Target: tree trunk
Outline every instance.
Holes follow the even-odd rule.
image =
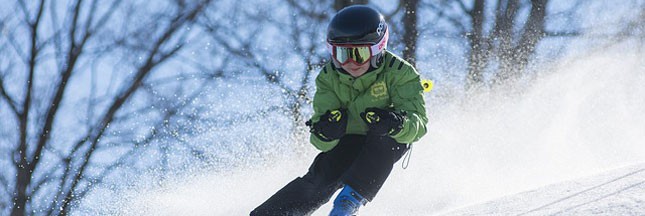
[[[535,52],[537,45],[544,37],[544,26],[546,14],[546,5],[549,0],[531,0],[531,8],[529,16],[515,45],[512,44],[513,40],[512,38],[504,38],[500,47],[500,65],[492,83],[500,84],[513,79],[519,78],[526,69],[530,58]],[[515,15],[519,7],[517,4],[511,4],[507,9],[512,16],[505,18],[515,20]],[[513,26],[511,22],[511,26],[506,26],[501,31],[506,31],[505,35],[509,34],[513,34]]]
[[[11,216],[21,216],[25,215],[27,199],[26,190],[27,192],[27,187],[30,183],[30,174],[26,166],[26,160],[21,160],[19,167],[18,165],[15,187],[15,191],[14,204],[11,212]]]
[[[496,15],[495,26],[492,37],[497,43],[497,56],[499,60],[499,66],[495,74],[495,78],[493,80],[493,84],[504,82],[512,77],[516,77],[518,73],[518,68],[515,61],[515,57],[514,34],[515,19],[519,8],[519,0],[499,0]]]
[[[544,25],[546,13],[546,5],[549,0],[531,0],[531,10],[526,22],[522,26],[522,31],[518,33],[516,30],[519,20],[520,10],[529,5],[523,5],[521,0],[497,0],[495,10],[495,14],[492,18],[493,25],[487,36],[484,25],[486,17],[483,12],[487,6],[485,0],[476,0],[472,9],[466,11],[472,21],[472,29],[466,34],[470,47],[467,81],[465,86],[469,89],[478,86],[482,86],[486,83],[482,74],[487,70],[495,70],[491,82],[494,85],[502,84],[509,80],[515,79],[521,76],[528,64],[530,57],[535,53],[535,49],[540,40],[544,37]],[[489,68],[492,61],[497,63],[497,68]]]
[[[468,13],[472,20],[472,31],[466,34],[470,45],[469,61],[468,66],[468,71],[466,85],[467,88],[471,88],[483,84],[483,77],[482,73],[488,64],[489,47],[485,40],[483,28],[484,22],[484,16],[485,0],[476,0],[473,9]]]
[[[523,33],[521,37],[518,45],[515,49],[516,62],[518,63],[518,68],[524,69],[528,64],[528,60],[530,56],[534,54],[538,43],[540,41],[545,37],[545,29],[544,31],[546,12],[546,5],[548,2],[548,0],[532,0],[531,3],[532,7]]]
[[[416,67],[416,50],[418,34],[417,23],[417,13],[419,0],[401,0],[400,4],[403,4],[405,9],[405,13],[403,17],[403,23],[405,32],[403,36],[403,40],[405,47],[403,51],[403,58]]]
[[[31,32],[30,37],[30,50],[28,68],[29,74],[26,83],[26,94],[23,101],[22,111],[19,114],[19,127],[20,139],[18,147],[13,154],[18,154],[20,158],[15,161],[16,169],[16,180],[14,190],[14,204],[11,213],[12,216],[25,215],[26,211],[26,205],[28,201],[27,189],[31,182],[34,166],[34,164],[30,163],[27,152],[28,138],[29,115],[31,108],[33,87],[36,67],[37,58],[40,50],[38,38],[38,31],[44,8],[44,0],[41,0],[34,21],[28,21],[29,23]],[[31,18],[27,15],[27,21]],[[38,158],[38,155],[33,156]]]

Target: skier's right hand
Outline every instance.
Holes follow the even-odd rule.
[[[321,116],[318,122],[312,124],[311,120],[307,121],[306,125],[310,127],[310,132],[321,140],[327,142],[338,139],[344,136],[346,131],[347,123],[347,114],[346,110],[342,109],[336,110],[329,110]]]

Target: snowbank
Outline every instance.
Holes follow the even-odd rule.
[[[559,183],[495,200],[445,213],[440,215],[624,215],[645,215],[645,164],[640,164],[606,172],[595,176]]]

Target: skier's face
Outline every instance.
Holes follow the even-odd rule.
[[[370,64],[366,64],[358,65],[354,62],[350,62],[346,64],[341,66],[341,67],[351,75],[354,77],[358,77],[364,74],[369,68]]]

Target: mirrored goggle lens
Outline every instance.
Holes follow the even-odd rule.
[[[335,53],[334,51],[336,60],[342,64],[347,63],[350,59],[359,64],[363,64],[369,60],[371,56],[370,47],[364,46],[366,47],[342,47],[336,46],[334,47]]]

